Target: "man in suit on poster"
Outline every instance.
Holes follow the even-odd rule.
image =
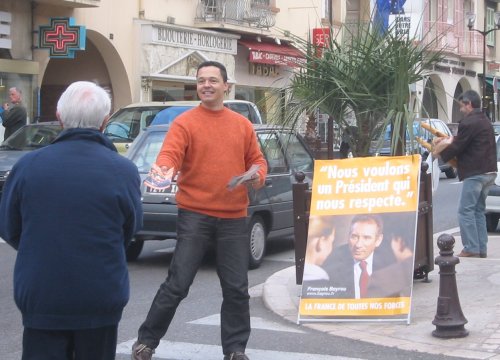
[[[377,215],[356,215],[351,222],[348,241],[346,244],[334,249],[332,253],[324,262],[323,267],[329,276],[329,283],[339,290],[331,297],[340,298],[355,298],[357,299],[367,297],[368,285],[370,277],[378,268],[384,267],[387,262],[384,256],[377,255],[375,251],[382,244],[383,238],[383,223],[381,217]]]
[[[384,238],[384,230],[383,221],[380,215],[372,214],[361,214],[354,217],[351,222],[348,243],[335,248],[332,253],[324,262],[322,266],[329,276],[329,285],[338,289],[331,297],[336,298],[351,298],[356,299],[365,298],[410,296],[411,284],[406,284],[412,277],[408,275],[412,267],[413,252],[406,246],[401,237],[391,236],[391,251],[382,250],[382,245]]]
[[[336,233],[335,229],[339,227],[338,217],[323,216],[311,217],[305,261],[303,281],[306,286],[303,296],[308,298],[307,287],[328,289],[320,297],[357,299],[364,298],[388,298],[407,297],[411,295],[413,264],[413,245],[411,241],[416,222],[415,213],[400,214],[390,214],[391,223],[384,236],[384,220],[381,215],[367,214],[354,216],[349,223],[348,243],[333,247]]]

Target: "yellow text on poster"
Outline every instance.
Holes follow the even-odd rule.
[[[421,158],[419,154],[410,156],[376,157],[358,158],[339,160],[315,160],[315,166],[310,213],[312,215],[335,215],[416,211],[418,207],[418,187]]]
[[[411,304],[409,296],[399,298],[380,298],[358,299],[301,299],[299,312],[303,316],[316,316],[320,317],[339,316],[371,316],[375,317],[405,314],[409,313]]]

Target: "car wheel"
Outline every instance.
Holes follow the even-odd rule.
[[[445,174],[448,179],[453,179],[457,177],[457,175],[456,170],[452,167],[450,166],[449,168],[445,170]]]
[[[142,240],[138,240],[134,238],[129,244],[129,245],[126,250],[126,257],[127,261],[136,261],[139,256],[142,250],[144,245],[144,241]]]
[[[490,213],[486,214],[486,220],[487,230],[488,232],[492,232],[496,231],[500,217],[500,214],[493,213]]]
[[[249,242],[249,269],[255,269],[259,267],[262,262],[265,253],[266,241],[266,230],[263,219],[260,216],[256,215],[251,218],[248,230]]]

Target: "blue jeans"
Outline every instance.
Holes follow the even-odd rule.
[[[217,272],[222,289],[223,299],[221,310],[221,335],[223,354],[239,351],[244,352],[250,335],[250,323],[248,281],[249,246],[246,234],[246,227],[245,218],[230,219],[218,218],[190,211],[179,209],[177,224],[177,243],[166,280],[161,285],[154,299],[146,319],[139,329],[138,338],[139,343],[144,344],[153,349],[157,347],[161,338],[165,335],[172,320],[179,304],[188,294],[189,289],[200,266],[208,246],[213,242],[216,250],[216,262]]]
[[[464,251],[476,254],[487,254],[487,244],[488,238],[485,214],[485,202],[488,191],[495,181],[496,173],[476,175],[466,178],[463,182],[463,186],[459,204],[458,215],[460,230]]]

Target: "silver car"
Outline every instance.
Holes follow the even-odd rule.
[[[61,125],[57,122],[46,122],[44,123],[28,124],[24,126],[11,135],[7,140],[0,144],[0,196],[1,196],[4,184],[14,164],[23,156],[27,153],[50,144],[62,130]]]
[[[497,176],[495,180],[495,184],[493,186],[489,191],[488,195],[486,199],[486,216],[487,230],[491,232],[497,229],[500,216],[500,173],[497,173]],[[500,138],[497,138],[496,144],[497,162],[497,166],[500,170]]]

